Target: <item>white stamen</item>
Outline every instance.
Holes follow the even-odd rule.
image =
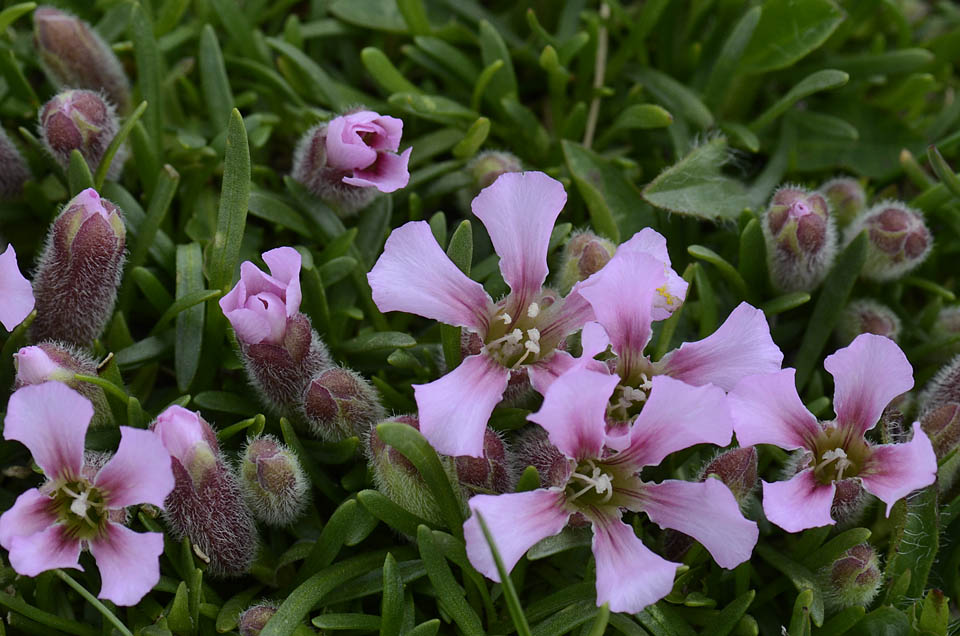
[[[853,465],[853,462],[848,459],[845,451],[841,448],[835,448],[822,454],[822,460],[817,468],[825,466],[831,462],[836,461],[836,467],[837,473],[836,480],[842,480],[844,471]]]
[[[527,311],[527,316],[530,318],[536,318],[540,312],[540,308],[538,304],[534,302],[529,305]]]
[[[576,472],[571,473],[571,478],[576,478],[586,483],[585,487],[578,491],[567,500],[572,501],[592,489],[596,491],[598,495],[605,495],[602,501],[604,503],[610,500],[613,494],[612,483],[612,477],[604,472],[598,467],[594,465],[592,460],[587,460],[592,469],[592,474],[589,476]]]
[[[501,320],[507,325],[511,324],[513,320],[511,316],[507,313],[505,312],[496,317],[498,318],[497,319]]]

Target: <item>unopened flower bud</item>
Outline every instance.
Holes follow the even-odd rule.
[[[831,516],[837,523],[838,527],[849,525],[858,521],[865,507],[866,501],[866,493],[859,479],[846,479],[835,482],[835,492],[831,508]]]
[[[238,630],[241,636],[258,636],[268,621],[277,611],[277,606],[266,603],[261,603],[252,606],[243,611],[238,618]]]
[[[311,432],[315,436],[328,441],[339,441],[352,436],[363,437],[374,424],[380,421],[385,415],[376,391],[364,378],[352,370],[341,367],[333,367],[322,372],[311,380],[303,396],[302,410]]]
[[[399,451],[383,442],[379,436],[376,427],[371,427],[365,449],[376,486],[381,493],[405,510],[437,525],[445,525],[444,520],[437,503],[422,477],[412,463]],[[444,455],[440,455],[440,461],[451,482],[456,483],[456,471],[453,459]],[[400,415],[384,421],[401,422],[419,430],[418,418],[413,415]]]
[[[412,148],[397,155],[403,127],[402,120],[365,110],[361,110],[340,116],[311,128],[299,141],[294,154],[292,176],[314,194],[332,205],[344,216],[352,214],[369,204],[377,191],[387,193],[406,187],[409,179],[408,163]]]
[[[870,333],[883,336],[895,341],[900,337],[901,322],[898,316],[889,307],[871,299],[862,298],[850,302],[841,313],[836,327],[835,334],[840,346],[848,346],[859,334]]]
[[[94,415],[90,425],[95,427],[113,423],[113,418],[103,389],[95,384],[76,380],[75,374],[98,376],[97,363],[83,350],[66,344],[46,341],[34,346],[23,347],[13,356],[16,373],[14,390],[26,385],[39,384],[49,381],[60,381],[90,400],[94,408]]]
[[[230,576],[243,574],[248,571],[256,554],[258,539],[254,520],[244,501],[242,492],[235,476],[221,456],[213,430],[198,414],[177,406],[171,406],[159,415],[151,427],[159,436],[170,455],[175,481],[174,490],[166,497],[164,513],[174,537],[178,540],[185,536],[209,559],[208,572],[215,576]]]
[[[520,475],[527,466],[532,466],[537,469],[540,479],[540,486],[545,488],[562,486],[568,482],[572,468],[570,460],[549,441],[549,436],[546,430],[539,426],[525,428],[514,441],[512,445],[514,465],[514,474]]]
[[[54,221],[48,233],[43,251],[39,259],[33,282],[37,316],[32,325],[33,340],[56,340],[79,346],[87,346],[100,335],[111,316],[123,268],[126,233],[123,219],[118,207],[101,197],[90,187],[72,199]]]
[[[0,128],[0,199],[10,199],[19,196],[22,191],[24,183],[30,179],[31,174],[26,162],[15,145],[2,128]]]
[[[960,305],[952,305],[941,308],[934,324],[934,329],[943,334],[950,336],[960,335]]]
[[[559,275],[559,289],[564,296],[568,294],[575,283],[586,279],[601,269],[613,256],[616,250],[616,244],[589,231],[585,231],[575,235],[565,244],[562,254],[562,264]]]
[[[241,264],[241,277],[236,286],[218,302],[234,329],[248,377],[266,403],[281,414],[290,414],[297,406],[310,379],[330,364],[329,354],[322,340],[312,328],[308,317],[300,312],[301,292],[299,277],[302,256],[291,247],[281,247],[263,253],[262,257],[272,272],[267,275],[248,260]]]
[[[60,88],[79,88],[104,92],[123,113],[130,107],[130,86],[119,60],[110,47],[89,24],[73,15],[49,6],[41,6],[34,11],[34,44],[45,71],[53,84]]]
[[[64,169],[68,169],[72,150],[79,150],[91,171],[95,171],[103,158],[107,148],[118,132],[119,123],[113,106],[96,92],[76,89],[64,91],[53,98],[41,109],[39,119],[39,133],[45,148]],[[113,158],[106,177],[116,180],[122,171],[126,156],[125,148],[121,147]]]
[[[742,509],[756,487],[758,478],[758,460],[756,448],[751,446],[743,448],[737,448],[723,452],[718,455],[705,466],[701,472],[701,481],[712,476],[720,479],[731,491]]]
[[[884,201],[864,212],[848,227],[846,235],[848,242],[866,229],[868,238],[867,255],[861,274],[866,279],[881,282],[893,280],[902,276],[923,262],[932,248],[933,238],[926,225],[922,214],[897,201]]]
[[[874,549],[867,542],[850,548],[831,564],[821,569],[818,574],[823,589],[824,599],[832,609],[841,609],[856,606],[867,606],[874,598],[882,581],[882,574],[879,567],[879,559]]]
[[[459,456],[455,458],[455,466],[459,482],[463,488],[467,497],[480,493],[491,494],[503,494],[513,489],[513,479],[508,464],[507,449],[500,435],[488,427],[484,434],[483,456],[479,458],[467,456]]]
[[[822,281],[833,262],[836,252],[836,229],[826,201],[823,195],[795,187],[782,187],[775,193],[762,222],[762,229],[766,242],[768,266],[772,283],[781,292],[808,291],[814,289]]]
[[[948,404],[955,403],[960,403],[960,356],[956,356],[948,364],[944,365],[928,383],[921,394],[919,401],[921,405],[919,409],[922,416]]]
[[[249,441],[242,456],[240,467],[241,486],[248,505],[257,518],[271,525],[289,525],[301,514],[309,499],[309,483],[295,454],[273,436],[267,435]]]
[[[945,458],[948,454],[960,445],[960,403],[948,403],[923,415],[920,421],[921,427],[928,435],[938,460]]]
[[[855,179],[847,177],[838,177],[830,180],[821,185],[819,190],[827,199],[833,216],[841,227],[847,226],[866,207],[866,194],[860,182]]]
[[[473,181],[474,189],[478,192],[492,184],[502,174],[510,172],[519,172],[523,170],[523,165],[519,158],[511,153],[502,151],[485,151],[478,154],[467,166],[467,170]]]

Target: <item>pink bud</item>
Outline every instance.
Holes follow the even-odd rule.
[[[565,245],[563,249],[563,262],[559,275],[559,287],[562,294],[566,295],[576,282],[585,280],[598,271],[612,258],[616,250],[616,244],[589,231],[584,231],[573,236]]]
[[[25,182],[31,178],[31,174],[26,162],[23,158],[18,149],[10,139],[4,130],[0,127],[0,199],[11,199],[20,195]]]
[[[536,468],[539,474],[541,487],[561,487],[567,484],[572,468],[570,460],[565,456],[550,442],[547,431],[539,426],[525,428],[513,442],[514,473],[518,475],[529,466]]]
[[[924,261],[932,248],[933,238],[926,225],[922,214],[897,201],[884,201],[874,206],[857,218],[847,230],[846,235],[848,242],[866,229],[868,238],[867,257],[862,272],[864,278],[879,282],[893,280],[906,274]]]
[[[92,427],[113,424],[113,417],[102,388],[93,383],[74,380],[75,374],[80,374],[97,377],[97,364],[92,357],[82,349],[61,343],[51,342],[42,342],[38,345],[24,347],[14,354],[14,365],[16,372],[14,387],[16,390],[25,385],[40,384],[51,380],[62,382],[89,399],[94,407],[94,416],[91,422]]]
[[[824,593],[824,599],[832,609],[841,609],[854,606],[868,606],[875,596],[883,579],[879,566],[879,559],[874,549],[867,542],[850,548],[831,564],[821,569],[818,573]]]
[[[104,156],[106,149],[118,132],[119,124],[113,107],[96,92],[76,89],[64,91],[49,101],[40,111],[39,130],[41,139],[46,149],[64,169],[68,168],[72,151],[79,150],[92,172],[96,170]],[[122,147],[113,158],[107,176],[111,179],[119,179],[126,157],[126,151]]]
[[[829,180],[822,185],[819,190],[827,199],[834,217],[841,226],[847,226],[866,207],[866,194],[860,182],[855,179],[847,177],[840,177]]]
[[[78,346],[88,346],[102,331],[111,317],[124,262],[125,234],[124,222],[119,209],[91,188],[80,193],[69,202],[52,224],[33,280],[37,315],[32,326],[33,340],[58,340]]]
[[[756,447],[751,446],[743,448],[737,448],[720,453],[704,467],[701,473],[701,480],[714,476],[718,478],[729,488],[740,505],[742,509],[749,497],[756,488],[758,481],[758,461]]]
[[[241,636],[258,636],[270,618],[278,611],[275,605],[267,603],[261,603],[250,607],[241,614],[238,620],[238,630]]]
[[[500,435],[488,427],[484,433],[483,457],[477,458],[466,456],[459,456],[454,458],[457,475],[467,497],[480,493],[491,494],[502,494],[512,490],[514,481],[509,465],[506,447]]]
[[[888,307],[871,299],[862,298],[851,301],[841,313],[836,329],[836,336],[841,346],[848,346],[859,334],[870,333],[883,336],[895,341],[900,337],[901,322],[898,316]]]
[[[766,242],[768,266],[771,281],[778,290],[785,292],[808,291],[820,284],[832,264],[836,251],[836,233],[826,200],[821,194],[810,192],[802,188],[789,186],[779,189],[774,195],[762,222],[762,229]]]
[[[309,499],[309,483],[295,454],[273,436],[267,435],[249,441],[242,456],[240,467],[241,486],[247,503],[257,518],[271,525],[289,525],[301,514]]]
[[[337,441],[353,436],[364,437],[372,426],[384,417],[385,413],[376,391],[362,376],[347,368],[333,367],[322,372],[311,381],[303,396],[303,413],[313,435],[329,441]]]

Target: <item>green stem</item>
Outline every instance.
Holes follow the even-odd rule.
[[[61,569],[57,569],[53,571],[57,576],[76,591],[96,609],[124,636],[133,636],[129,629],[102,603],[85,588]]]

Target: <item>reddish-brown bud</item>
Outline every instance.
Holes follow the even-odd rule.
[[[17,148],[1,127],[0,130],[0,199],[9,199],[17,197],[21,194],[24,183],[30,179],[31,173],[25,161]]]
[[[712,476],[719,478],[731,491],[742,508],[757,485],[758,477],[758,459],[755,447],[751,446],[744,448],[736,448],[719,454],[705,466],[701,472],[701,481]]]
[[[309,499],[309,483],[295,454],[273,436],[267,435],[249,441],[244,451],[240,465],[241,487],[248,505],[258,519],[272,525],[286,525],[291,523],[301,514]]]
[[[376,390],[360,375],[350,369],[339,367],[333,367],[322,372],[311,380],[305,391],[303,398],[302,410],[311,431],[316,436],[326,440],[337,441],[353,436],[364,436],[376,422],[383,418],[384,410],[380,403]]]
[[[924,261],[932,248],[933,238],[927,227],[922,214],[897,201],[884,201],[874,206],[859,216],[847,229],[846,236],[848,242],[865,230],[868,237],[867,257],[861,275],[866,279],[881,282],[893,280],[902,276]]]
[[[862,298],[851,301],[841,313],[835,331],[835,336],[841,346],[847,346],[860,334],[869,333],[883,336],[895,341],[899,338],[901,327],[900,318],[888,307],[872,299]]]
[[[874,549],[867,542],[851,547],[839,558],[818,573],[823,589],[825,601],[834,609],[841,609],[854,606],[866,606],[873,600],[882,581],[882,574],[879,567],[879,559]]]
[[[238,619],[238,630],[241,636],[259,636],[261,631],[269,620],[277,611],[277,606],[267,603],[261,603],[248,608],[241,613]]]
[[[847,177],[841,177],[829,180],[822,185],[819,190],[826,198],[838,224],[842,227],[849,225],[858,214],[866,208],[866,193],[858,180]]]
[[[766,242],[768,265],[771,281],[778,290],[787,292],[811,290],[820,284],[832,264],[836,251],[836,231],[825,196],[797,187],[782,187],[774,194],[761,225]]]
[[[97,93],[89,90],[67,90],[55,96],[40,110],[39,123],[40,137],[46,149],[64,169],[68,169],[72,151],[78,149],[92,172],[97,169],[109,145],[118,132],[119,123],[113,107]],[[112,159],[107,175],[111,179],[117,179],[121,173],[126,156],[126,150],[121,148]]]
[[[616,244],[589,231],[584,231],[573,236],[564,246],[562,255],[563,261],[559,275],[559,285],[560,292],[566,295],[576,282],[584,280],[601,269],[613,256],[616,250]]]

